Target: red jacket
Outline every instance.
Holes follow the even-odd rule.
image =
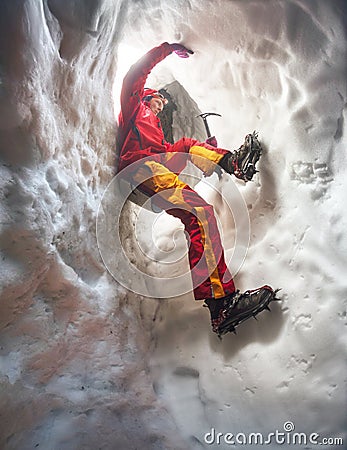
[[[160,120],[151,110],[148,103],[142,101],[144,94],[144,88],[147,77],[156,64],[173,52],[171,45],[166,42],[154,48],[147,53],[136,63],[129,70],[123,81],[121,96],[121,111],[119,115],[119,126],[118,147],[120,150],[120,157],[118,170],[121,170],[128,165],[144,157],[168,151],[172,147],[165,140],[161,125]]]

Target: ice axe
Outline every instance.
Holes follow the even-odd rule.
[[[208,139],[212,137],[209,126],[207,121],[207,117],[212,115],[221,117],[221,115],[216,113],[202,113],[195,117],[201,117],[204,123],[205,128],[207,135],[207,137]],[[216,146],[218,145],[213,145]]]
[[[205,128],[207,134],[207,138],[206,142],[212,146],[217,147],[217,141],[215,137],[211,135],[210,129],[207,121],[207,117],[212,115],[222,117],[220,114],[216,113],[202,113],[195,117],[201,117],[203,120]],[[222,175],[222,171],[220,167],[216,165],[215,171],[217,174],[220,180],[221,180]],[[213,138],[213,142],[211,142],[212,140]]]

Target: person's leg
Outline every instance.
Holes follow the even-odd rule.
[[[223,250],[217,225],[212,206],[207,203],[175,174],[162,165],[154,161],[146,161],[134,176],[134,181],[142,183],[141,187],[149,195],[160,194],[153,197],[157,205],[168,213],[181,219],[189,236],[189,258],[194,289],[194,295],[197,300],[203,299],[210,310],[212,330],[220,336],[235,330],[236,326],[267,308],[269,303],[276,299],[276,292],[268,285],[241,293],[236,291],[232,278],[225,264]]]
[[[212,174],[218,166],[230,174],[234,175],[238,178],[247,182],[251,180],[256,172],[256,165],[262,153],[262,147],[258,140],[257,133],[249,134],[245,137],[244,143],[240,146],[238,150],[232,151],[212,146],[206,143],[203,143],[193,139],[185,138],[181,139],[171,146],[170,151],[179,153],[181,152],[186,153],[190,156],[190,160],[207,176]],[[166,166],[176,173],[183,169],[176,167],[176,161],[181,162],[174,153],[168,155],[168,162]]]
[[[189,260],[194,290],[194,296],[196,300],[211,298],[222,298],[234,292],[235,288],[231,275],[225,263],[223,249],[213,207],[206,202],[192,189],[180,180],[178,176],[156,161],[146,161],[138,170],[134,176],[134,181],[141,184],[141,188],[151,195],[158,194],[152,200],[158,206],[168,213],[181,220],[189,237]]]
[[[231,153],[228,150],[220,148],[216,148],[206,143],[203,143],[191,138],[184,137],[170,147],[170,152],[166,156],[165,166],[177,174],[182,170],[181,163],[182,161],[186,162],[188,160],[180,158],[179,153],[185,153],[189,156],[189,160],[207,176],[211,175],[215,169],[217,164],[221,161],[224,156]]]

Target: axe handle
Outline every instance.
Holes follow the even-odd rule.
[[[207,135],[207,138],[210,138],[211,136],[211,134],[208,124],[206,117],[202,117],[203,119],[204,124]]]

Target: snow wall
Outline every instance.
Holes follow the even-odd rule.
[[[285,432],[285,443],[273,437],[267,448],[291,448],[293,432],[319,435],[320,448],[343,448],[346,444],[346,301],[347,219],[345,207],[346,179],[346,7],[343,1],[225,1],[10,0],[0,3],[0,43],[1,241],[0,447],[6,449],[182,449],[256,447],[254,442],[245,443],[250,433],[261,433],[266,441],[270,433]],[[235,183],[225,176],[200,182],[196,189],[209,200],[215,202],[227,255],[232,254],[236,231],[234,222],[227,219],[224,204],[207,181],[227,197],[233,182],[246,204],[250,227],[244,260],[234,271],[237,287],[244,290],[266,283],[282,289],[282,301],[254,321],[241,325],[237,336],[227,335],[222,342],[210,331],[208,312],[188,293],[172,299],[147,298],[120,285],[106,269],[99,252],[96,234],[97,213],[104,192],[113,176],[113,150],[117,132],[114,117],[122,77],[136,58],[163,41],[184,43],[196,52],[188,61],[171,55],[154,70],[148,84],[158,88],[178,82],[202,110],[223,114],[210,122],[221,146],[232,149],[240,145],[245,134],[257,128],[265,148],[255,183]],[[164,214],[141,216],[138,207],[126,204],[128,253],[155,275],[163,269],[158,262],[130,253],[136,240],[186,252],[181,225]],[[187,119],[182,96],[182,110],[175,111],[176,138],[197,130]],[[302,443],[302,448],[315,448],[314,442]],[[137,219],[141,225],[136,237]]]

